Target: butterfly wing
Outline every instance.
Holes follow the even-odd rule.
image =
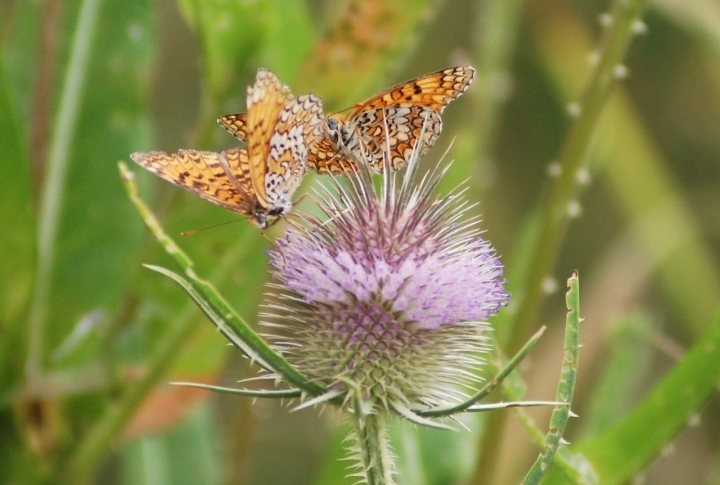
[[[282,84],[275,74],[271,71],[261,69],[258,72],[254,86],[248,88],[247,103],[247,117],[246,134],[251,178],[256,196],[261,207],[268,208],[268,198],[265,184],[265,180],[268,169],[268,160],[271,143],[271,138],[275,132],[279,117],[284,108],[293,98],[287,87]]]
[[[166,180],[226,209],[247,215],[251,214],[256,201],[250,175],[247,151],[241,147],[220,153],[190,150],[182,150],[172,155],[159,151],[144,153],[132,153],[131,158],[142,167]]]
[[[265,178],[265,187],[268,198],[269,207],[287,210],[291,207],[291,197],[305,174],[310,145],[316,145],[322,134],[323,118],[321,100],[316,96],[310,94],[301,96],[289,102],[281,112],[273,135],[270,141],[270,152],[268,162],[268,172]]]
[[[469,66],[457,66],[430,73],[394,86],[379,93],[365,101],[354,106],[352,110],[348,115],[348,119],[352,119],[363,111],[392,106],[426,106],[440,115],[449,102],[455,99],[465,92],[475,75],[475,69]]]
[[[237,114],[224,115],[216,121],[224,128],[234,136],[243,142],[247,141],[247,113],[241,113]]]
[[[406,166],[416,146],[421,155],[434,144],[442,129],[441,114],[449,102],[455,99],[465,91],[474,77],[475,71],[471,66],[459,66],[428,74],[392,87],[353,107],[340,129],[334,137],[344,139],[348,147],[362,146],[372,170],[379,172],[383,169],[385,151],[389,148],[391,167],[397,169]],[[422,133],[422,143],[417,146]]]
[[[350,158],[343,156],[326,136],[322,136],[316,144],[310,146],[310,151],[307,162],[307,167],[315,171],[320,174],[326,174],[331,173],[336,175],[340,174],[344,175],[348,173],[357,172],[358,168],[355,162]]]
[[[357,166],[355,162],[341,155],[328,138],[324,136],[320,136],[319,140],[315,143],[309,144],[309,152],[306,165],[309,169],[313,170],[320,174],[344,174],[357,171]],[[247,113],[240,113],[238,114],[231,114],[223,116],[217,120],[219,124],[234,136],[245,143],[247,136]]]
[[[421,156],[435,143],[442,129],[442,121],[440,115],[429,107],[415,106],[391,106],[384,108],[363,111],[355,120],[355,124],[370,167],[377,172],[382,171],[385,161],[385,154],[390,153],[391,168],[396,170],[406,166],[413,154],[418,151]],[[385,134],[387,126],[387,137]]]

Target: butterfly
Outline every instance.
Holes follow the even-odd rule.
[[[269,227],[292,209],[291,197],[305,174],[310,145],[315,145],[322,135],[323,117],[321,99],[311,94],[295,98],[272,71],[261,69],[257,74],[255,84],[247,89],[246,148],[234,148],[220,153],[205,151],[181,150],[172,155],[159,151],[132,154],[131,158],[140,165],[164,179],[224,208],[249,216],[251,223],[262,229]]]
[[[406,166],[414,151],[419,150],[421,154],[428,150],[436,141],[442,129],[441,115],[447,104],[465,92],[475,75],[475,69],[469,66],[458,66],[434,72],[391,87],[352,107],[348,113],[339,113],[327,116],[323,135],[317,143],[311,147],[306,166],[320,173],[344,173],[357,170],[357,160],[366,160],[371,170],[382,173],[385,161],[385,151],[389,148],[390,167],[395,170]],[[248,132],[247,115],[243,113],[223,116],[217,122],[240,140],[246,140]]]

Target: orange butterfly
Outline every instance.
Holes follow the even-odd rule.
[[[326,117],[325,132],[316,145],[311,145],[307,163],[308,167],[320,173],[343,173],[357,169],[357,159],[366,159],[374,172],[381,172],[384,165],[384,153],[389,145],[391,168],[398,169],[405,166],[417,146],[423,154],[435,143],[442,129],[441,114],[448,103],[461,95],[474,79],[475,71],[471,66],[460,66],[437,71],[394,86],[356,105],[346,114],[336,114]],[[242,141],[247,138],[247,114],[241,113],[221,117],[217,122]]]
[[[234,148],[221,153],[205,151],[183,150],[171,155],[164,152],[132,153],[131,158],[149,171],[222,207],[251,217],[250,222],[264,230],[292,209],[291,197],[305,173],[310,147],[316,144],[322,133],[323,118],[320,98],[310,94],[294,98],[273,72],[259,69],[254,86],[248,88],[246,130],[247,148]]]

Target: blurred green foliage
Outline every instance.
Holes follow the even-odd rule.
[[[479,70],[475,83],[444,114],[444,135],[423,162],[432,167],[455,137],[446,189],[470,176],[468,198],[482,204],[483,226],[506,265],[515,305],[492,322],[501,341],[513,334],[516,305],[531,289],[522,287],[552,182],[547,169],[560,158],[573,122],[566,109],[586,87],[610,2],[514,1],[242,0],[0,0],[0,483],[32,484],[87,479],[99,483],[344,484],[343,444],[336,417],[311,410],[289,415],[282,405],[172,388],[165,383],[175,379],[230,383],[254,375],[247,363],[228,353],[224,340],[175,284],[141,267],[141,262],[173,266],[147,232],[122,189],[115,165],[136,150],[223,149],[236,142],[214,122],[221,114],[244,111],[244,92],[258,67],[270,67],[298,94],[311,91],[323,97],[329,110],[344,109],[387,85],[450,65],[471,64]],[[657,1],[650,6],[630,45],[619,80],[594,131],[574,202],[580,211],[554,245],[558,257],[543,280],[542,302],[532,307],[531,327],[547,324],[550,330],[522,370],[527,399],[552,399],[562,359],[563,281],[576,268],[583,278],[582,348],[575,411],[566,435],[572,445],[562,449],[546,483],[579,483],[592,477],[573,465],[573,458],[590,463],[604,483],[626,483],[639,476],[652,484],[716,483],[720,480],[718,370],[720,273],[720,5],[715,0]],[[517,483],[540,452],[508,411],[481,416],[467,423],[472,432],[449,433],[401,426],[393,432],[405,484]],[[267,270],[263,252],[270,244],[253,228],[241,223],[204,231],[181,241],[200,274],[211,279],[240,314],[255,324]],[[233,219],[232,215],[135,169],[143,193],[171,235]],[[530,414],[546,429],[548,409]],[[267,233],[272,240],[284,230],[277,226]],[[304,186],[307,192],[318,178],[309,176]]]

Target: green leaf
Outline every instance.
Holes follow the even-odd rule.
[[[720,317],[717,317],[702,339],[698,341],[680,364],[676,366],[633,412],[609,431],[577,447],[592,464],[603,485],[627,483],[648,465],[701,410],[703,406],[717,391],[717,384],[720,379]],[[546,478],[548,484],[575,483],[553,468]]]
[[[566,300],[568,312],[566,319],[564,346],[565,351],[560,379],[556,393],[556,401],[567,403],[569,406],[556,406],[550,418],[550,429],[545,437],[542,451],[524,479],[522,484],[533,485],[538,484],[550,466],[556,453],[563,442],[563,435],[568,421],[571,416],[570,404],[572,404],[577,376],[580,345],[579,340],[581,319],[580,314],[580,304],[579,281],[578,273],[576,271],[568,281],[568,291],[566,295]],[[570,463],[563,461],[562,466],[571,472],[581,475],[583,471],[571,467]]]
[[[289,2],[282,0],[271,0],[266,2],[269,10],[266,28],[266,42],[260,55],[261,65],[267,66],[276,72],[287,83],[291,82],[296,76],[299,69],[308,56],[316,36],[317,27],[312,24],[307,8],[307,2]]]
[[[197,29],[202,45],[207,85],[213,99],[223,98],[234,89],[244,93],[244,89],[239,84],[249,59],[257,53],[264,40],[266,18],[267,12],[266,2],[228,2],[221,0],[179,0],[179,5],[187,21]]]
[[[326,392],[321,387],[310,381],[293,368],[283,357],[272,349],[232,308],[211,283],[200,278],[193,268],[193,262],[166,233],[153,213],[139,196],[134,180],[134,175],[122,161],[118,165],[128,195],[148,227],[167,253],[183,271],[184,277],[161,267],[146,265],[151,269],[167,276],[179,284],[230,342],[267,370],[277,372],[292,384],[316,395]]]
[[[17,107],[13,103],[4,66],[0,57],[0,235],[0,254],[4,255],[0,259],[0,331],[6,334],[0,340],[0,388],[4,387],[6,365],[11,357],[15,362],[23,360],[18,354],[26,345],[18,345],[19,333],[24,333],[20,319],[27,307],[30,294],[35,262],[35,223],[31,177],[18,117]]]
[[[357,477],[347,476],[352,473],[351,468],[352,461],[347,460],[348,456],[347,443],[347,436],[351,429],[346,425],[341,425],[335,427],[331,432],[325,448],[325,455],[317,477],[313,483],[315,485],[355,485],[357,482]]]
[[[652,340],[652,329],[650,317],[643,314],[635,314],[621,320],[618,324],[613,326],[613,334],[602,373],[598,381],[593,387],[592,394],[589,398],[589,411],[584,413],[582,422],[583,436],[588,439],[608,430],[629,413],[642,397],[638,395],[643,388],[643,380],[647,378],[647,374],[652,362],[651,357],[654,347]]]
[[[4,62],[6,88],[9,96],[14,102],[23,131],[27,131],[27,125],[32,116],[34,90],[36,86],[37,68],[38,70],[37,55],[40,43],[40,38],[37,34],[40,28],[40,19],[44,4],[40,2],[16,2],[9,19],[4,18],[0,28],[7,27],[2,36],[4,43],[1,56]],[[3,13],[8,10],[4,9]]]
[[[53,126],[42,198],[40,230],[41,266],[38,273],[33,311],[44,343],[41,353],[46,356],[52,353],[86,315],[97,311],[106,315],[112,314],[119,304],[131,276],[138,268],[133,264],[142,239],[142,225],[133,215],[115,175],[115,161],[127,155],[144,136],[145,126],[143,111],[145,94],[144,81],[153,43],[151,16],[147,0],[130,0],[124,3],[85,1],[65,29],[70,48],[69,63],[61,68],[63,88]],[[99,331],[78,350],[68,353],[70,358],[52,365],[77,365],[95,354],[101,341]]]
[[[125,445],[122,454],[122,483],[129,485],[187,485],[198,484],[217,485],[221,484],[221,453],[217,453],[217,427],[211,403],[206,403],[198,408],[179,426],[169,431],[138,439]]]
[[[702,339],[698,341],[683,360],[628,417],[608,432],[581,446],[582,450],[595,465],[603,484],[624,483],[643,469],[690,422],[693,416],[700,412],[703,406],[717,391],[717,384],[720,380],[720,316],[712,324]]]

